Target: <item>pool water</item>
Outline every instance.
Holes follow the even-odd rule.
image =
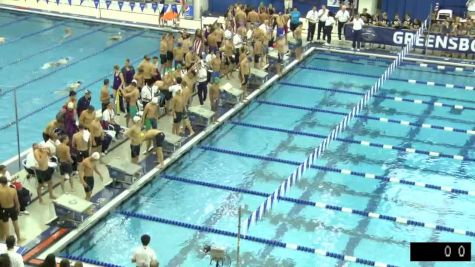
[[[52,120],[62,105],[66,104],[67,94],[64,90],[68,85],[79,80],[84,85],[79,88],[78,99],[86,88],[92,91],[92,103],[96,108],[100,107],[99,94],[104,78],[109,78],[112,82],[112,69],[115,64],[122,66],[126,58],[130,58],[137,65],[145,54],[155,55],[159,46],[160,32],[114,26],[106,24],[98,24],[73,20],[67,20],[41,16],[8,12],[1,10],[0,15],[0,34],[7,39],[6,43],[0,46],[0,105],[3,109],[0,113],[0,128],[2,153],[0,153],[0,162],[16,155],[16,139],[14,98],[13,89],[17,92],[18,111],[21,151],[31,147],[32,143],[40,141],[42,132],[48,122]],[[45,63],[58,60],[69,56],[71,60],[66,66],[55,68],[41,69]],[[115,42],[109,41],[109,37],[119,32],[123,35],[122,40]],[[69,38],[62,40],[65,28],[72,28],[73,35]]]
[[[313,135],[327,135],[344,116],[298,108],[316,108],[320,110],[348,112],[360,100],[359,96],[332,91],[321,91],[301,85],[330,89],[364,92],[377,80],[360,74],[381,75],[390,62],[318,52],[313,55],[188,153],[119,207],[116,213],[112,213],[67,247],[61,253],[131,267],[130,258],[134,247],[139,245],[139,237],[146,232],[152,236],[152,246],[158,254],[161,266],[208,266],[209,258],[204,257],[200,250],[206,243],[224,247],[234,260],[236,251],[236,239],[216,234],[201,232],[163,223],[125,216],[118,211],[128,211],[237,233],[237,215],[239,206],[243,211],[243,222],[264,201],[264,197],[216,188],[215,184],[267,193],[272,193],[297,166],[283,160],[301,162],[323,139]],[[309,206],[280,201],[263,219],[250,229],[249,235],[401,266],[419,266],[409,260],[409,242],[447,241],[470,242],[473,237],[407,225]],[[386,182],[333,172],[310,169],[288,193],[288,197],[372,212],[473,231],[475,223],[475,200],[473,196],[455,194],[406,184]],[[473,163],[469,160],[460,161],[452,158],[436,157],[340,141],[334,141],[315,165],[329,168],[348,169],[353,171],[473,191],[475,187]],[[468,159],[475,157],[472,149],[475,139],[469,134],[362,119],[356,119],[343,134],[343,138],[463,156]],[[474,110],[455,111],[448,108],[375,98],[364,111],[364,115],[472,130]],[[344,263],[337,259],[248,241],[241,241],[242,266],[340,266]],[[393,81],[387,81],[379,95],[422,99],[475,107],[475,101],[471,101],[474,92]],[[422,68],[408,64],[398,69],[393,77],[462,84],[473,84],[475,74],[466,72],[460,73]],[[179,177],[212,185],[204,186],[171,180],[165,177]],[[432,266],[469,266],[468,263],[436,263]],[[292,108],[278,106],[279,103],[297,106]],[[340,75],[334,71],[345,71],[353,74]],[[322,71],[309,70],[308,67],[319,67]],[[455,78],[462,74],[468,77]]]

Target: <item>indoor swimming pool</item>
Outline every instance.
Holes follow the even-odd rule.
[[[78,99],[86,88],[92,91],[92,103],[96,108],[100,107],[99,92],[105,78],[112,80],[112,68],[116,64],[122,67],[127,57],[134,62],[136,67],[145,54],[157,55],[160,38],[160,32],[73,20],[59,19],[37,15],[9,12],[2,10],[0,14],[0,33],[8,41],[0,45],[0,104],[2,108],[0,115],[0,128],[2,153],[0,155],[0,162],[15,156],[17,151],[16,144],[15,114],[13,89],[17,92],[18,111],[21,151],[30,148],[32,143],[41,141],[41,134],[47,123],[53,119],[61,106],[65,104],[67,99],[66,87],[70,84],[80,80],[83,85],[79,88]],[[56,61],[67,57],[71,60],[67,65],[45,69],[43,64]],[[110,37],[119,33],[123,36],[120,41],[111,41]],[[72,36],[63,40],[66,28],[71,28]]]
[[[475,203],[473,119],[475,115],[474,93],[470,87],[475,81],[473,70],[439,69],[433,66],[423,67],[409,62],[399,68],[368,106],[292,189],[274,206],[273,210],[249,230],[247,238],[241,241],[242,266],[342,266],[349,256],[357,257],[362,265],[383,266],[420,266],[409,260],[409,242],[449,241],[456,242],[471,242],[475,237]],[[79,257],[122,266],[132,266],[130,259],[134,247],[138,245],[140,236],[146,233],[152,237],[151,247],[157,252],[161,266],[208,266],[209,261],[200,250],[206,244],[223,247],[235,262],[238,207],[243,209],[243,221],[256,209],[331,131],[359,100],[389,65],[389,60],[317,51],[221,127],[163,172],[136,194],[63,250],[60,255]],[[435,263],[431,266],[469,266],[469,263]],[[285,248],[289,244],[299,245],[297,250]]]

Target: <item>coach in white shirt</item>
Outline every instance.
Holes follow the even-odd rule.
[[[7,253],[10,260],[11,267],[24,267],[23,259],[21,255],[15,251],[15,247],[16,241],[15,237],[12,235],[11,235],[7,237],[6,242],[7,250],[6,254]]]
[[[314,36],[316,27],[316,24],[319,19],[318,18],[318,13],[316,9],[316,6],[313,6],[312,10],[308,11],[306,18],[308,22],[307,43],[313,41]]]
[[[361,34],[364,23],[363,18],[362,20],[359,14],[356,14],[352,22],[353,24],[353,45],[352,43],[353,50],[356,49],[358,50],[356,51],[360,51],[361,43]]]
[[[322,7],[318,12],[317,14],[318,18],[318,29],[317,40],[320,40],[320,37],[323,30],[325,26],[326,18],[327,20],[329,10],[327,9],[325,5],[322,5]],[[323,36],[323,40],[325,40],[325,36]]]
[[[142,246],[138,247],[135,251],[133,256],[132,257],[132,262],[138,267],[149,267],[158,266],[159,264],[155,253],[148,245],[150,242],[150,236],[148,235],[142,235],[141,240]]]
[[[338,23],[338,36],[339,40],[342,40],[341,36],[342,34],[342,30],[347,21],[349,20],[350,16],[349,12],[347,10],[345,5],[342,5],[340,10],[336,13],[335,18],[337,19]]]

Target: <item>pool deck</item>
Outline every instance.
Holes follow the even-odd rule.
[[[95,203],[97,212],[89,218],[77,229],[72,231],[49,223],[57,216],[52,202],[45,194],[44,199],[46,203],[40,204],[36,199],[36,183],[34,178],[26,179],[25,171],[19,171],[20,179],[24,186],[30,190],[35,200],[27,208],[31,215],[21,215],[19,220],[22,234],[26,240],[21,243],[25,252],[24,256],[25,262],[35,265],[39,265],[47,253],[60,251],[64,246],[78,235],[85,231],[102,217],[106,216],[109,210],[114,208],[152,179],[159,172],[154,163],[155,155],[140,155],[140,163],[146,174],[128,189],[116,189],[109,186],[103,187],[111,181],[106,164],[115,159],[130,160],[129,140],[122,140],[114,144],[113,150],[100,160],[104,163],[99,165],[99,170],[105,174],[105,180],[103,184],[96,176],[95,181],[96,186],[93,195],[93,202]],[[193,137],[183,140],[185,144],[166,160],[167,167],[194,145],[216,129],[228,119],[269,86],[274,81],[279,78],[271,72],[266,83],[258,90],[249,95],[246,100],[227,110],[221,110],[221,116],[217,123],[211,125],[207,128],[200,131]],[[449,65],[456,67],[473,67],[469,61],[462,63],[452,62],[448,60],[442,61],[438,58],[429,56],[423,60],[418,58],[410,59],[416,62],[424,62]],[[350,43],[346,41],[334,41],[339,45],[330,47],[316,48],[321,50],[355,54],[348,50]],[[159,119],[159,128],[167,134],[171,134],[171,117],[167,115]],[[84,193],[77,177],[73,179],[76,190],[71,193],[83,199]],[[55,175],[54,180],[55,184],[54,191],[57,196],[63,194],[59,186],[59,177]],[[229,81],[222,80],[222,85],[228,82],[234,87],[239,87],[239,80],[235,78]],[[374,56],[376,53],[364,51],[356,54]],[[286,71],[290,70],[297,62],[293,59],[292,64],[287,64]],[[393,58],[392,54],[384,53],[375,56]],[[199,106],[197,95],[193,99],[192,106]],[[203,106],[209,109],[209,100]],[[198,28],[200,21],[194,22]],[[125,123],[122,117],[121,125]],[[308,55],[312,51],[306,51]],[[65,188],[69,188],[68,182]]]

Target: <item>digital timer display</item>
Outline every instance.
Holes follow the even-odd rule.
[[[468,242],[464,243],[447,242],[433,243],[420,243],[412,242],[410,245],[410,260],[413,261],[471,261],[471,243]]]

